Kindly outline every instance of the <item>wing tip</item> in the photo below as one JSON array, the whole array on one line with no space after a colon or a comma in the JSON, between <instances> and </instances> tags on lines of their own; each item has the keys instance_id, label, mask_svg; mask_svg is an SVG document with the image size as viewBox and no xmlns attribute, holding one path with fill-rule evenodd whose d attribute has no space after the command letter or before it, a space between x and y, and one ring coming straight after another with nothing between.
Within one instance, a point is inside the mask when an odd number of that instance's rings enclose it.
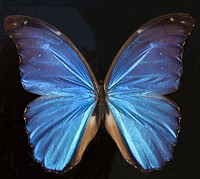
<instances>
[{"instance_id":1,"label":"wing tip","mask_svg":"<svg viewBox=\"0 0 200 179\"><path fill-rule=\"evenodd\" d=\"M12 31L20 26L22 23L25 24L27 23L28 16L14 15L10 16L7 16L4 20L4 24L5 34L10 35L11 31Z\"/></svg>"},{"instance_id":2,"label":"wing tip","mask_svg":"<svg viewBox=\"0 0 200 179\"><path fill-rule=\"evenodd\" d=\"M186 13L182 13L178 12L180 13L170 13L163 15L162 15L151 20L142 26L143 28L143 29L149 26L149 24L152 24L157 23L161 21L163 21L167 23L176 23L180 22L179 23L188 27L188 31L187 29L188 35L189 35L193 29L194 25L195 25L195 21L193 17L190 14Z\"/></svg>"},{"instance_id":3,"label":"wing tip","mask_svg":"<svg viewBox=\"0 0 200 179\"><path fill-rule=\"evenodd\" d=\"M148 28L153 25L161 22L164 23L180 23L182 25L187 27L187 30L185 30L188 36L189 36L193 29L195 25L195 21L193 17L190 14L186 13L167 13L169 14L165 14L152 19L136 30L136 34L140 34L141 33L147 28ZM135 33L134 35L131 36L135 36Z\"/></svg>"}]
</instances>

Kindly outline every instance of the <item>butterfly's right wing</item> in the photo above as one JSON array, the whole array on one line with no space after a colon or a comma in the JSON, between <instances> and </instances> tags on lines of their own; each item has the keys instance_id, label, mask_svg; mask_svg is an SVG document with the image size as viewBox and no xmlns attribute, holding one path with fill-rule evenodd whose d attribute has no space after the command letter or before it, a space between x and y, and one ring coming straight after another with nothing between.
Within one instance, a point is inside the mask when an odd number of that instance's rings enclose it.
<instances>
[{"instance_id":1,"label":"butterfly's right wing","mask_svg":"<svg viewBox=\"0 0 200 179\"><path fill-rule=\"evenodd\" d=\"M182 13L171 13L151 20L136 31L132 35L123 46L115 58L107 75L105 81L105 89L107 96L107 101L110 112L106 117L105 124L108 131L117 144L122 154L127 161L144 171L150 171L154 169L158 169L162 167L166 161L169 161L172 157L173 146L176 144L178 131L180 130L179 120L181 115L178 107L175 103L163 96L173 92L178 89L182 72L182 62L183 46L194 25L194 20L190 15Z\"/></svg>"},{"instance_id":2,"label":"butterfly's right wing","mask_svg":"<svg viewBox=\"0 0 200 179\"><path fill-rule=\"evenodd\" d=\"M25 112L26 125L26 129L29 135L29 141L34 149L34 158L42 164L46 169L60 172L67 168L73 167L81 158L86 147L95 135L98 129L99 124L95 117L92 113L96 105L95 94L99 87L97 82L93 74L85 60L77 49L66 36L54 27L47 23L35 18L24 16L10 16L5 19L4 25L6 32L13 40L16 44L21 61L20 62L21 79L23 87L28 91L42 96L29 104Z\"/></svg>"}]
</instances>

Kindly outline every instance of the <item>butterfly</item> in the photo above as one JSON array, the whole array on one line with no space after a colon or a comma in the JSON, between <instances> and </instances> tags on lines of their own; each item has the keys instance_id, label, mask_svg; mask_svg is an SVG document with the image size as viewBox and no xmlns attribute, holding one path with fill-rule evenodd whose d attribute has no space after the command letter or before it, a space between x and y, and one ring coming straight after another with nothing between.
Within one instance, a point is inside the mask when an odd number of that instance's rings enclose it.
<instances>
[{"instance_id":1,"label":"butterfly","mask_svg":"<svg viewBox=\"0 0 200 179\"><path fill-rule=\"evenodd\" d=\"M48 170L58 172L62 172L72 168L80 161L87 146L94 137L101 123L104 124L108 132L118 147L126 161L137 168L146 172L161 168L166 162L172 159L173 148L177 141L177 136L180 129L180 121L181 115L178 106L171 100L164 96L175 91L179 88L180 78L182 74L183 64L182 59L183 51L183 47L187 38L193 29L194 25L194 20L190 15L183 13L172 13L155 18L148 22L135 31L120 49L113 61L103 83L98 83L93 73L85 59L72 42L61 32L51 25L41 20L32 17L17 15L7 17L4 22L5 32L12 38L16 45L20 59L20 64L21 82L25 90L41 96L28 104L24 114L26 131L28 132L30 144L34 149L34 158Z\"/></svg>"}]
</instances>

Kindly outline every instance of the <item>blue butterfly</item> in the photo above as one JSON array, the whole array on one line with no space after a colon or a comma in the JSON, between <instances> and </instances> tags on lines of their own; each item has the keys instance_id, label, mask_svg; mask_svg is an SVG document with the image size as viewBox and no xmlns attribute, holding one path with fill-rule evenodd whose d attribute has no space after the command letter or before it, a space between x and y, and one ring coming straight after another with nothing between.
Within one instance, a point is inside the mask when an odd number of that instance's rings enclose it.
<instances>
[{"instance_id":1,"label":"blue butterfly","mask_svg":"<svg viewBox=\"0 0 200 179\"><path fill-rule=\"evenodd\" d=\"M94 137L99 127L101 122L105 124L106 129L116 143L126 161L143 171L149 171L161 168L165 162L172 158L173 147L177 142L177 135L180 129L179 121L181 117L179 108L175 103L164 96L173 92L179 88L180 79L182 72L182 64L183 46L194 25L194 20L190 15L182 13L172 13L153 19L134 32L118 52L105 78L105 82L99 84L85 59L69 39L57 29L51 25L38 19L30 17L17 15L6 17L4 25L6 33L12 38L17 47L20 59L21 82L25 90L41 96L28 104L24 115L26 123L26 129L29 135L30 144L34 147L34 158L39 162L48 170L62 172L73 167L80 161L87 146Z\"/></svg>"}]
</instances>

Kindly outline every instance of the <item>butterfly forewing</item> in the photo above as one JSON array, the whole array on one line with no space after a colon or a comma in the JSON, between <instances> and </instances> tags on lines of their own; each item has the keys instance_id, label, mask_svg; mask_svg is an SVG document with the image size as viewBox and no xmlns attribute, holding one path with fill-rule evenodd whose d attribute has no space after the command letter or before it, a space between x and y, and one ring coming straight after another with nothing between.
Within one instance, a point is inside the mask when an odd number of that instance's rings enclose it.
<instances>
[{"instance_id":1,"label":"butterfly forewing","mask_svg":"<svg viewBox=\"0 0 200 179\"><path fill-rule=\"evenodd\" d=\"M30 144L34 147L34 158L42 164L46 169L61 172L66 168L71 168L80 160L85 149L88 144L92 139L97 131L99 125L92 114L96 104L95 96L99 86L89 66L83 57L77 49L66 36L54 27L40 20L31 17L21 16L10 16L5 19L4 25L6 33L13 39L17 47L20 58L20 68L22 85L28 91L42 96L29 104L25 112L26 128L29 135Z\"/></svg>"},{"instance_id":2,"label":"butterfly forewing","mask_svg":"<svg viewBox=\"0 0 200 179\"><path fill-rule=\"evenodd\" d=\"M162 16L152 20L141 27L135 32L130 37L117 54L105 79L105 87L106 91L113 92L123 90L126 88L126 90L133 90L134 93L139 92L139 93L150 92L163 95L168 94L178 89L180 77L182 73L182 63L181 59L183 51L183 46L186 39L191 32L194 25L194 20L188 14L176 13Z\"/></svg>"},{"instance_id":3,"label":"butterfly forewing","mask_svg":"<svg viewBox=\"0 0 200 179\"><path fill-rule=\"evenodd\" d=\"M54 27L40 20L31 17L21 16L11 16L6 18L4 24L7 34L13 39L16 44L21 61L20 65L20 69L22 76L22 83L25 89L33 93L44 95L51 95L65 93L71 93L73 91L80 93L81 91L85 92L84 89L93 90L97 90L98 84L90 68L86 61L81 54L68 38L62 33ZM33 84L37 80L37 85Z\"/></svg>"},{"instance_id":4,"label":"butterfly forewing","mask_svg":"<svg viewBox=\"0 0 200 179\"><path fill-rule=\"evenodd\" d=\"M114 118L117 125L112 124L116 129L111 131L108 127L108 132L113 136L113 131L121 131L115 135L122 135L118 138L123 138L127 149L121 151L126 160L130 162L135 161L133 164L138 166L143 170L148 171L162 167L164 163L172 158L173 147L177 141L177 134L180 129L179 123L180 117L180 111L176 104L162 96L173 92L178 89L182 72L182 62L183 46L194 25L194 20L190 15L181 13L174 13L162 16L152 20L144 25L135 32L132 35L122 47L116 56L105 79L104 87L107 95L107 100L111 113L110 115ZM124 148L117 138L113 137L119 148ZM106 126L111 126L108 116L105 121ZM129 151L129 155L126 159L127 151ZM132 159L130 161L130 155Z\"/></svg>"}]
</instances>

